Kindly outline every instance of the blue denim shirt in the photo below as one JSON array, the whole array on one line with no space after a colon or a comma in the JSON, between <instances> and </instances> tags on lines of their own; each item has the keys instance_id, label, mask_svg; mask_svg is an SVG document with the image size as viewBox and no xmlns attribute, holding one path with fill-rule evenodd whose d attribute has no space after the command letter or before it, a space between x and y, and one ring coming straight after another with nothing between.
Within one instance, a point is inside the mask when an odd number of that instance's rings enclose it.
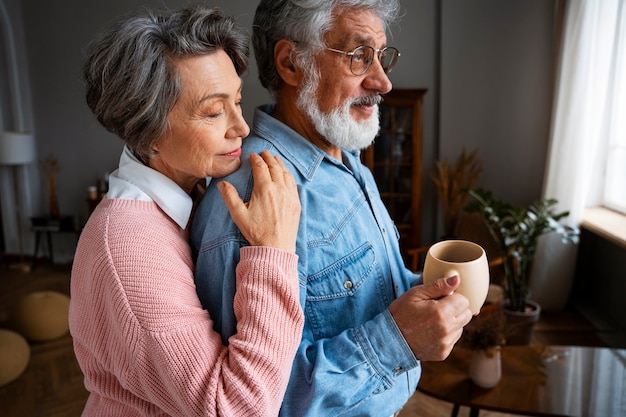
<instances>
[{"instance_id":1,"label":"blue denim shirt","mask_svg":"<svg viewBox=\"0 0 626 417\"><path fill-rule=\"evenodd\" d=\"M399 410L415 391L421 372L420 366L387 309L392 300L422 280L420 276L412 273L405 267L399 251L397 230L384 206L371 173L360 161L358 153L343 152L343 162L332 158L288 127L271 116L273 105L256 109L252 133L243 143L242 168L224 179L232 183L245 201L249 200L253 183L248 155L269 149L272 154L279 154L294 175L298 186L302 209L296 250L299 257L300 302L305 313L305 324L302 340L294 361L291 377L281 411L281 416L388 416ZM225 343L236 330L233 302L235 287L235 269L239 259L239 248L248 244L233 223L215 185L219 181L214 179L197 211L191 229L191 243L196 257L196 284L200 300L210 314Z\"/></svg>"}]
</instances>

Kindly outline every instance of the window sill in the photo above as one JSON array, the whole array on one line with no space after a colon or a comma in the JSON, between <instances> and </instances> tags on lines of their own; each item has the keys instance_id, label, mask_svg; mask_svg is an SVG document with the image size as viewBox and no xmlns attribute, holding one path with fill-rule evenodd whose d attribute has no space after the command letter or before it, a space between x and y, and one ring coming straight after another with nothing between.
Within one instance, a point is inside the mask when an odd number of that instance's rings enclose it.
<instances>
[{"instance_id":1,"label":"window sill","mask_svg":"<svg viewBox=\"0 0 626 417\"><path fill-rule=\"evenodd\" d=\"M593 207L585 210L581 226L614 243L622 248L626 249L626 215L617 212L603 207Z\"/></svg>"}]
</instances>

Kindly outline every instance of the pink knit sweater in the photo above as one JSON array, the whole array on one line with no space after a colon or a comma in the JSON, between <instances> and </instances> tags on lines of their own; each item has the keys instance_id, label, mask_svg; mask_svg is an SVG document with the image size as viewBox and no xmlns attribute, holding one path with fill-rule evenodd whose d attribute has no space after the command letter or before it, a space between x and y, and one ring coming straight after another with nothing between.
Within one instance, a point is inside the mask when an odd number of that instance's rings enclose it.
<instances>
[{"instance_id":1,"label":"pink knit sweater","mask_svg":"<svg viewBox=\"0 0 626 417\"><path fill-rule=\"evenodd\" d=\"M112 199L102 201L90 218L81 235L73 265L71 286L70 328L77 358L85 377L85 385L90 393L83 416L266 416L277 415L287 384L294 355L300 341L303 322L298 293L297 256L280 250L263 247L243 247L237 271L237 290L234 307L238 322L238 332L229 341L229 346L222 345L220 337L213 329L208 313L200 306L193 280L193 265L186 231L182 230L152 202Z\"/></svg>"}]
</instances>

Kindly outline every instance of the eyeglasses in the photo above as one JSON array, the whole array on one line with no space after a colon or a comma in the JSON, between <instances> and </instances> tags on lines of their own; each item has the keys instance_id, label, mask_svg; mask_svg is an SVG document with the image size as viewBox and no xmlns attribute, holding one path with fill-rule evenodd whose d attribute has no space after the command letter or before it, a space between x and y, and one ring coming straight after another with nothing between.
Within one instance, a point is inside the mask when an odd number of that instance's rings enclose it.
<instances>
[{"instance_id":1,"label":"eyeglasses","mask_svg":"<svg viewBox=\"0 0 626 417\"><path fill-rule=\"evenodd\" d=\"M391 72L401 53L394 47L386 47L382 49L375 49L370 46L361 45L351 51L344 51L331 48L326 48L327 50L346 55L350 57L350 69L353 74L357 76L365 74L368 70L373 62L375 53L378 55L378 59L385 73Z\"/></svg>"}]
</instances>

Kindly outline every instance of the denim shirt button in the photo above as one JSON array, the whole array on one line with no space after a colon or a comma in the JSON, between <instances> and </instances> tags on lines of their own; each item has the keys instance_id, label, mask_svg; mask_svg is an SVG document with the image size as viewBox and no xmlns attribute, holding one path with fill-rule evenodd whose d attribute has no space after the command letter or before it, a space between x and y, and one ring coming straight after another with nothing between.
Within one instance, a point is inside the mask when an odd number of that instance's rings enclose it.
<instances>
[{"instance_id":1,"label":"denim shirt button","mask_svg":"<svg viewBox=\"0 0 626 417\"><path fill-rule=\"evenodd\" d=\"M396 374L401 372L402 371L402 367L397 366L393 368L393 372L396 373Z\"/></svg>"},{"instance_id":2,"label":"denim shirt button","mask_svg":"<svg viewBox=\"0 0 626 417\"><path fill-rule=\"evenodd\" d=\"M353 283L349 280L346 280L343 285L345 289L351 289L353 287Z\"/></svg>"}]
</instances>

